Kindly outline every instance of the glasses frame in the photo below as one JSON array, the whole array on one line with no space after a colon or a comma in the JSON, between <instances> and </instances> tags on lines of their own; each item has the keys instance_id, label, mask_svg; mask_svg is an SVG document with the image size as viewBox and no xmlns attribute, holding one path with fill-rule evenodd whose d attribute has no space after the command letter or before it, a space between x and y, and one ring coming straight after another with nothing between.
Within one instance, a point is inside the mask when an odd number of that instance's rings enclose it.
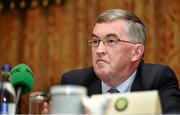
<instances>
[{"instance_id":1,"label":"glasses frame","mask_svg":"<svg viewBox=\"0 0 180 115\"><path fill-rule=\"evenodd\" d=\"M112 45L106 45L107 42L105 42L105 39L108 39L106 38L96 40L98 41L98 45L97 46L93 46L93 40L91 39L92 40L88 40L88 43L89 47L98 48L101 41L102 41L105 46L110 46L108 47L116 46L118 42L123 42L133 44L140 44L132 41L122 40L116 35L115 34L111 34L112 37L113 35L116 39L116 44Z\"/></svg>"}]
</instances>

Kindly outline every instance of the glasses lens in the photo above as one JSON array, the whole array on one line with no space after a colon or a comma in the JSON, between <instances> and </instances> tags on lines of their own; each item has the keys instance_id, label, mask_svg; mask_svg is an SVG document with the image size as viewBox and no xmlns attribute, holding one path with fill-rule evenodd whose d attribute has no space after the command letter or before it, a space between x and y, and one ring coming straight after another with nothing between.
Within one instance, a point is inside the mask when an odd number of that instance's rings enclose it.
<instances>
[{"instance_id":1,"label":"glasses lens","mask_svg":"<svg viewBox=\"0 0 180 115\"><path fill-rule=\"evenodd\" d=\"M100 40L92 39L94 40L89 40L88 43L89 46L92 47L98 47Z\"/></svg>"},{"instance_id":2,"label":"glasses lens","mask_svg":"<svg viewBox=\"0 0 180 115\"><path fill-rule=\"evenodd\" d=\"M115 36L109 36L105 38L104 41L106 44L106 45L111 46L113 46L117 44L117 37Z\"/></svg>"}]
</instances>

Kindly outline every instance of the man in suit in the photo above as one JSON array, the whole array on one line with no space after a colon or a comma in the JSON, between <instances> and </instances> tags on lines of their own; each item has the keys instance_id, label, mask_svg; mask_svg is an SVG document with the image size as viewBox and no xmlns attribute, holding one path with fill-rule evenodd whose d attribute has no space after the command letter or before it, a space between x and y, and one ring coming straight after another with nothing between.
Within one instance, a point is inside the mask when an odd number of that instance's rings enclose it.
<instances>
[{"instance_id":1,"label":"man in suit","mask_svg":"<svg viewBox=\"0 0 180 115\"><path fill-rule=\"evenodd\" d=\"M179 89L178 82L174 73L170 68L162 65L152 64L145 64L143 60L143 56L146 43L146 30L145 26L137 16L130 12L125 10L117 9L111 9L101 14L97 19L92 32L92 39L88 41L89 45L92 49L92 61L93 67L85 69L77 70L66 73L62 76L61 84L72 84L81 85L86 87L88 91L88 95L99 94L108 92L111 88L117 92L126 92L135 91L154 90L158 90L160 95L163 111L165 113L180 113L180 93Z\"/></svg>"},{"instance_id":2,"label":"man in suit","mask_svg":"<svg viewBox=\"0 0 180 115\"><path fill-rule=\"evenodd\" d=\"M161 65L155 64L145 64L143 60L144 51L146 43L146 30L145 26L137 16L130 12L125 10L119 9L110 9L101 14L97 19L92 32L92 39L88 41L89 45L92 49L92 63L93 67L88 68L79 70L76 70L63 74L61 81L61 84L70 84L81 85L86 87L88 91L88 95L99 94L109 92L122 92L120 93L135 91L158 90L160 95L162 105L163 113L180 113L180 94L178 82L174 73L169 67Z\"/></svg>"}]
</instances>

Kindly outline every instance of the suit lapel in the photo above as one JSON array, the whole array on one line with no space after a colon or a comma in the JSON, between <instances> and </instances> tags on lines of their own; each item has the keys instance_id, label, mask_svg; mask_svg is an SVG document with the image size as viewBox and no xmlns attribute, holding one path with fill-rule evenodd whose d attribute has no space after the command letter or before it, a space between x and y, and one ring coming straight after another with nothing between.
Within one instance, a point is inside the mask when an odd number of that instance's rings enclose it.
<instances>
[{"instance_id":1,"label":"suit lapel","mask_svg":"<svg viewBox=\"0 0 180 115\"><path fill-rule=\"evenodd\" d=\"M99 79L97 79L95 80L93 81L95 82L91 82L93 83L89 86L88 91L88 95L99 94L103 93L102 92L101 85L101 81Z\"/></svg>"},{"instance_id":2,"label":"suit lapel","mask_svg":"<svg viewBox=\"0 0 180 115\"><path fill-rule=\"evenodd\" d=\"M142 66L144 62L142 61L137 70L137 73L133 82L131 89L131 91L139 91L143 90L142 78L141 73L141 66Z\"/></svg>"},{"instance_id":3,"label":"suit lapel","mask_svg":"<svg viewBox=\"0 0 180 115\"><path fill-rule=\"evenodd\" d=\"M91 81L87 87L88 89L88 94L89 96L95 94L101 94L102 92L101 84L101 80L95 75L94 71L92 71L91 76L88 76L92 78L92 80L91 78L92 82Z\"/></svg>"}]
</instances>

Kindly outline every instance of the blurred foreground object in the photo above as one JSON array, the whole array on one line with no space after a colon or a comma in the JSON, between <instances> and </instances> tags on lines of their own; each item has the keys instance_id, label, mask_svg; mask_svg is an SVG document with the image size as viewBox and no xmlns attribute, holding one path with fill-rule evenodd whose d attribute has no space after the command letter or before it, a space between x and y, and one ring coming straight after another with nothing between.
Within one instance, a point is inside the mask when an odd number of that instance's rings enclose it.
<instances>
[{"instance_id":1,"label":"blurred foreground object","mask_svg":"<svg viewBox=\"0 0 180 115\"><path fill-rule=\"evenodd\" d=\"M16 111L16 97L15 90L13 86L10 81L10 76L11 66L10 66L7 64L6 64L2 67L1 72L0 80L1 78L0 85L0 114L6 115L4 114L10 114L14 115Z\"/></svg>"},{"instance_id":2,"label":"blurred foreground object","mask_svg":"<svg viewBox=\"0 0 180 115\"><path fill-rule=\"evenodd\" d=\"M123 93L109 94L103 94L93 95L93 96L89 98L85 97L82 100L83 104L86 109L86 114L125 114L140 114L144 113L149 114L158 114L162 113L160 101L158 92L156 91L144 91L142 92Z\"/></svg>"},{"instance_id":3,"label":"blurred foreground object","mask_svg":"<svg viewBox=\"0 0 180 115\"><path fill-rule=\"evenodd\" d=\"M50 91L51 96L50 113L53 114L84 114L83 106L81 102L82 97L86 96L87 90L85 87L76 85L56 85L58 86L53 86Z\"/></svg>"},{"instance_id":4,"label":"blurred foreground object","mask_svg":"<svg viewBox=\"0 0 180 115\"><path fill-rule=\"evenodd\" d=\"M48 101L48 97L46 93L44 92L33 92L30 94L29 101L29 114L41 114L43 107L44 102L47 102Z\"/></svg>"}]
</instances>

